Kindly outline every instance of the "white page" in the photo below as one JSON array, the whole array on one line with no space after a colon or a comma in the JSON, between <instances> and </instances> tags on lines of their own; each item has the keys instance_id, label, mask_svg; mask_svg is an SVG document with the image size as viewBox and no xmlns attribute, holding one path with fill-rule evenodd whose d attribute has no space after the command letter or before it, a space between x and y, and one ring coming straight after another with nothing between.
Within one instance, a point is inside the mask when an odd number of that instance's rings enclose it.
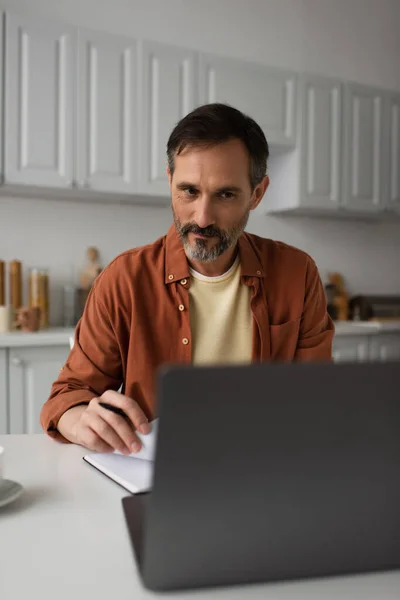
<instances>
[{"instance_id":1,"label":"white page","mask_svg":"<svg viewBox=\"0 0 400 600\"><path fill-rule=\"evenodd\" d=\"M148 491L151 490L154 465L153 461L142 460L121 455L106 453L100 453L98 454L89 454L84 457L87 462L121 485L132 493Z\"/></svg>"},{"instance_id":2,"label":"white page","mask_svg":"<svg viewBox=\"0 0 400 600\"><path fill-rule=\"evenodd\" d=\"M142 449L137 453L133 453L129 455L124 455L117 451L113 453L95 453L87 455L84 457L87 462L124 487L132 493L147 491L151 489L155 455L158 426L158 419L154 419L150 424L151 428L150 434L144 435L137 432L136 433L142 443Z\"/></svg>"}]
</instances>

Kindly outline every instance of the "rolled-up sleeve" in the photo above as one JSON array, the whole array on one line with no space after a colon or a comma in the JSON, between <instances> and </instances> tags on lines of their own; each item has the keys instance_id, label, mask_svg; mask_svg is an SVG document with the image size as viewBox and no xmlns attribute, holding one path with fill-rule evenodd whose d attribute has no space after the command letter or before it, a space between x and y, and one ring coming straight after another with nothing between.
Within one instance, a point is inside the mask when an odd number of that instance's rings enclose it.
<instances>
[{"instance_id":1,"label":"rolled-up sleeve","mask_svg":"<svg viewBox=\"0 0 400 600\"><path fill-rule=\"evenodd\" d=\"M325 293L317 267L314 261L309 257L306 275L304 306L300 327L300 332L295 355L295 361L332 361L332 342L334 334L334 324L327 311L327 306Z\"/></svg>"},{"instance_id":2,"label":"rolled-up sleeve","mask_svg":"<svg viewBox=\"0 0 400 600\"><path fill-rule=\"evenodd\" d=\"M83 314L75 330L74 344L65 363L60 372L59 376L52 386L49 397L43 406L40 418L42 427L50 436L64 442L68 442L57 430L58 421L63 414L72 407L83 404L88 404L93 397L99 396L109 389L118 390L123 380L120 347L108 311L101 298L101 293L94 287L89 294Z\"/></svg>"}]
</instances>

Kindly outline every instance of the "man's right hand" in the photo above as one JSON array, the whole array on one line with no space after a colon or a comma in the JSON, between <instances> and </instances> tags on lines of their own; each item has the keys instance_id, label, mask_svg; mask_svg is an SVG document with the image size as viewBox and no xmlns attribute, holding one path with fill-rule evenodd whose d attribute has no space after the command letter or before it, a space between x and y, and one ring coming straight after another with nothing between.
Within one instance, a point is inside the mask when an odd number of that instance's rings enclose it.
<instances>
[{"instance_id":1,"label":"man's right hand","mask_svg":"<svg viewBox=\"0 0 400 600\"><path fill-rule=\"evenodd\" d=\"M136 453L141 449L141 442L135 433L136 429L143 434L149 433L150 429L147 418L137 403L131 398L115 391L108 390L100 397L93 398L88 405L74 407L65 412L59 420L57 428L64 437L70 441L86 447L91 450L101 452L112 452L116 450L124 454ZM102 402L113 406L122 410L126 417L120 415L102 406Z\"/></svg>"}]
</instances>

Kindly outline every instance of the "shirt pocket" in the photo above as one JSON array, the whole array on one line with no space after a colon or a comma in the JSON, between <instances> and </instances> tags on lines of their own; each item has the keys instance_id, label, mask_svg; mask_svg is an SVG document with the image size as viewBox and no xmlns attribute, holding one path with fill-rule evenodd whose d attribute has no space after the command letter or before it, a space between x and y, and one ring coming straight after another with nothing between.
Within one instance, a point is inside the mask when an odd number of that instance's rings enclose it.
<instances>
[{"instance_id":1,"label":"shirt pocket","mask_svg":"<svg viewBox=\"0 0 400 600\"><path fill-rule=\"evenodd\" d=\"M277 361L292 361L294 358L297 346L299 334L301 318L276 325L270 325L271 359Z\"/></svg>"}]
</instances>

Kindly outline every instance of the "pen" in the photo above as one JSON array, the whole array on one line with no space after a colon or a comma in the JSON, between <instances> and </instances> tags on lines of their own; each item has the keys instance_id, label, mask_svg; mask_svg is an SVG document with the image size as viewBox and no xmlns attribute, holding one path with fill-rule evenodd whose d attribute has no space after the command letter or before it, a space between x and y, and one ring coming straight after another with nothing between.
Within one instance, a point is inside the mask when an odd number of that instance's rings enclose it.
<instances>
[{"instance_id":1,"label":"pen","mask_svg":"<svg viewBox=\"0 0 400 600\"><path fill-rule=\"evenodd\" d=\"M124 411L121 409L110 404L103 402L99 402L100 406L109 410L117 414L126 418L127 419L128 418Z\"/></svg>"}]
</instances>

